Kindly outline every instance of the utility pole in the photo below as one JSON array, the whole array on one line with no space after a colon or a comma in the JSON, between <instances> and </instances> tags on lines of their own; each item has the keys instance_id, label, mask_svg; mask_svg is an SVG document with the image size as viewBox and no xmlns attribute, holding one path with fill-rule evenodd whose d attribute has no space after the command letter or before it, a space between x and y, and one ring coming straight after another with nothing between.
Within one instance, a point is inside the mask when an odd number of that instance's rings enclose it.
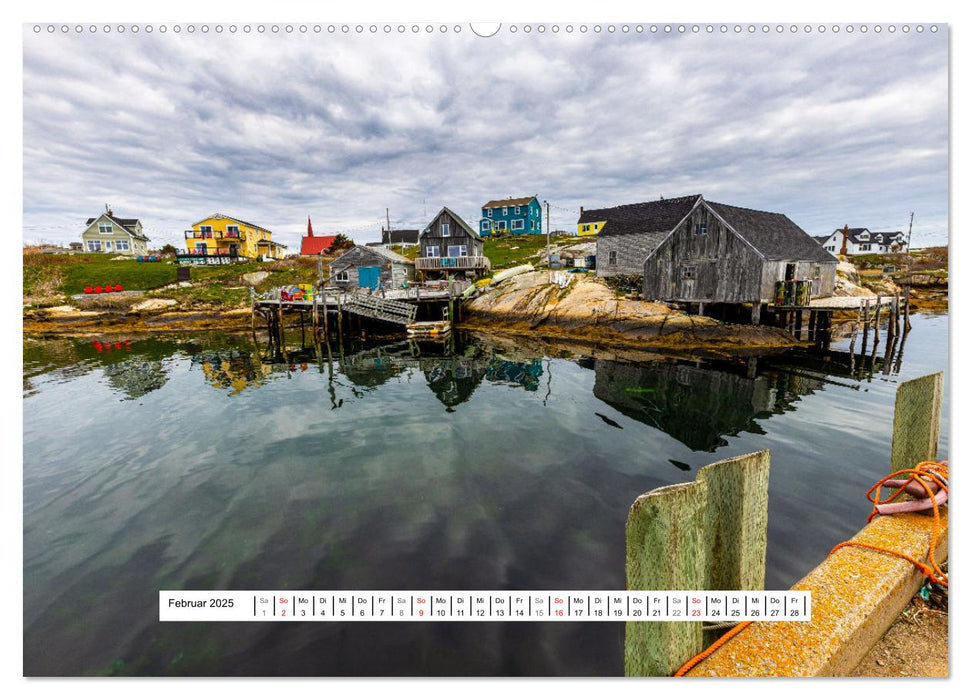
<instances>
[{"instance_id":1,"label":"utility pole","mask_svg":"<svg viewBox=\"0 0 971 700\"><path fill-rule=\"evenodd\" d=\"M547 239L547 251L548 267L552 268L551 267L550 238L550 204L547 199L544 202L546 207L547 217L546 237Z\"/></svg>"},{"instance_id":2,"label":"utility pole","mask_svg":"<svg viewBox=\"0 0 971 700\"><path fill-rule=\"evenodd\" d=\"M392 239L390 219L389 210L390 209L386 208L386 215L388 235L388 242L389 250L393 249L392 248Z\"/></svg>"},{"instance_id":3,"label":"utility pole","mask_svg":"<svg viewBox=\"0 0 971 700\"><path fill-rule=\"evenodd\" d=\"M908 232L907 243L907 254L909 259L910 254L910 250L913 220L914 216L914 212L911 212Z\"/></svg>"}]
</instances>

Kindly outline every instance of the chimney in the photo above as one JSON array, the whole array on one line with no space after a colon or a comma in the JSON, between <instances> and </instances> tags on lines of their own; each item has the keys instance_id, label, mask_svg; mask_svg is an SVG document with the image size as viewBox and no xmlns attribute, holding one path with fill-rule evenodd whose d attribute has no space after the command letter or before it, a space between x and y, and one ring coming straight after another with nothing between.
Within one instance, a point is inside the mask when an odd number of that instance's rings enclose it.
<instances>
[{"instance_id":1,"label":"chimney","mask_svg":"<svg viewBox=\"0 0 971 700\"><path fill-rule=\"evenodd\" d=\"M584 207L582 206L580 206L580 215L582 216L584 211Z\"/></svg>"}]
</instances>

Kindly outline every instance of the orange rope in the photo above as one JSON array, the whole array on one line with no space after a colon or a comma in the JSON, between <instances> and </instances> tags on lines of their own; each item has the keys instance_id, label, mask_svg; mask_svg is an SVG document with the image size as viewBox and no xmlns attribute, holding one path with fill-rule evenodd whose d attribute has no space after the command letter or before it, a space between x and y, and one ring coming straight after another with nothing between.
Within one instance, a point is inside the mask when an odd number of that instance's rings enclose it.
<instances>
[{"instance_id":1,"label":"orange rope","mask_svg":"<svg viewBox=\"0 0 971 700\"><path fill-rule=\"evenodd\" d=\"M928 482L932 482L947 493L949 475L947 462L924 461L918 464L915 468L897 471L878 481L867 493L867 498L875 505L868 518L869 523L878 515L877 505L891 503L905 491L907 485L917 483L924 489L931 502L933 513L932 533L927 556L928 563L921 562L905 554L889 549L873 545L851 541L838 544L831 550L830 555L845 546L861 547L903 558L917 567L921 573L933 582L947 588L949 579L937 563L934 553L940 539L940 508L934 499L935 493ZM907 481L885 499L879 499L880 491L888 480L900 479L906 475Z\"/></svg>"},{"instance_id":2,"label":"orange rope","mask_svg":"<svg viewBox=\"0 0 971 700\"><path fill-rule=\"evenodd\" d=\"M674 677L682 677L696 665L708 657L724 644L750 624L753 621L749 620L741 622L732 628L709 647L695 656L683 665L674 675Z\"/></svg>"},{"instance_id":3,"label":"orange rope","mask_svg":"<svg viewBox=\"0 0 971 700\"><path fill-rule=\"evenodd\" d=\"M880 480L866 492L867 498L875 505L866 522L870 522L878 515L877 505L892 502L904 492L908 484L917 483L924 489L931 501L934 515L931 540L928 555L929 564L921 562L905 554L877 546L858 542L844 542L837 545L829 552L830 556L843 546L854 546L874 550L903 558L915 565L928 579L946 588L948 584L947 574L942 571L935 559L934 552L940 538L940 518L939 507L934 499L935 494L927 480L934 483L947 492L949 476L947 462L926 461L919 464L914 468L897 471ZM753 622L750 620L741 622L706 649L690 659L673 676L681 677ZM906 482L887 498L882 500L878 496L887 481L901 478L907 475Z\"/></svg>"}]
</instances>

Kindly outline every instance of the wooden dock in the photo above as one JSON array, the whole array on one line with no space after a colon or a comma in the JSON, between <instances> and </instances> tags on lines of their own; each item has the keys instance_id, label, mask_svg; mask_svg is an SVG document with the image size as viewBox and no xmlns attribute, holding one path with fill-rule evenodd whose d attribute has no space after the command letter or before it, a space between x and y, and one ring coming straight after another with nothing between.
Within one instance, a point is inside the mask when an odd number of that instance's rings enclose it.
<instances>
[{"instance_id":1,"label":"wooden dock","mask_svg":"<svg viewBox=\"0 0 971 700\"><path fill-rule=\"evenodd\" d=\"M899 336L901 329L905 332L910 329L909 312L909 296L878 296L874 297L851 296L814 298L804 305L790 305L768 304L765 309L774 315L778 327L785 329L799 339L828 343L834 312L857 312L853 333L854 343L858 333L862 331L865 346L871 328L876 340L879 338L881 314L886 313L888 339Z\"/></svg>"}]
</instances>

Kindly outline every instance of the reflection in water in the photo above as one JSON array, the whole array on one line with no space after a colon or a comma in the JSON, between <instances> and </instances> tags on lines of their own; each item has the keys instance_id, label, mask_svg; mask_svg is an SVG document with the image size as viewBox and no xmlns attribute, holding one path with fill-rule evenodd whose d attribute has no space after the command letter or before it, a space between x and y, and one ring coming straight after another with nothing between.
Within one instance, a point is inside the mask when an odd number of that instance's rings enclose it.
<instances>
[{"instance_id":1,"label":"reflection in water","mask_svg":"<svg viewBox=\"0 0 971 700\"><path fill-rule=\"evenodd\" d=\"M946 366L946 319L916 318L906 362L860 376L844 346L824 355L793 353L738 362L660 358L644 363L557 352L536 353L460 335L447 343L346 341L329 349L286 347L274 354L244 338L215 334L130 340L130 350L98 352L90 341L24 341L24 669L27 674L191 675L621 675L624 624L166 624L157 623L159 589L611 589L624 587L624 523L630 503L646 490L692 478L692 472L710 461L766 448L771 450L768 588L788 587L863 523L870 508L862 495L887 462L895 384Z\"/></svg>"},{"instance_id":2,"label":"reflection in water","mask_svg":"<svg viewBox=\"0 0 971 700\"><path fill-rule=\"evenodd\" d=\"M741 431L764 433L756 420L789 410L798 396L808 394L821 388L823 382L785 373L773 373L749 377L747 365L735 371L716 364L700 365L677 362L659 362L646 365L634 365L597 359L595 366L596 377L594 395L628 417L663 431L691 449L712 452L728 443L725 437L737 435Z\"/></svg>"}]
</instances>

